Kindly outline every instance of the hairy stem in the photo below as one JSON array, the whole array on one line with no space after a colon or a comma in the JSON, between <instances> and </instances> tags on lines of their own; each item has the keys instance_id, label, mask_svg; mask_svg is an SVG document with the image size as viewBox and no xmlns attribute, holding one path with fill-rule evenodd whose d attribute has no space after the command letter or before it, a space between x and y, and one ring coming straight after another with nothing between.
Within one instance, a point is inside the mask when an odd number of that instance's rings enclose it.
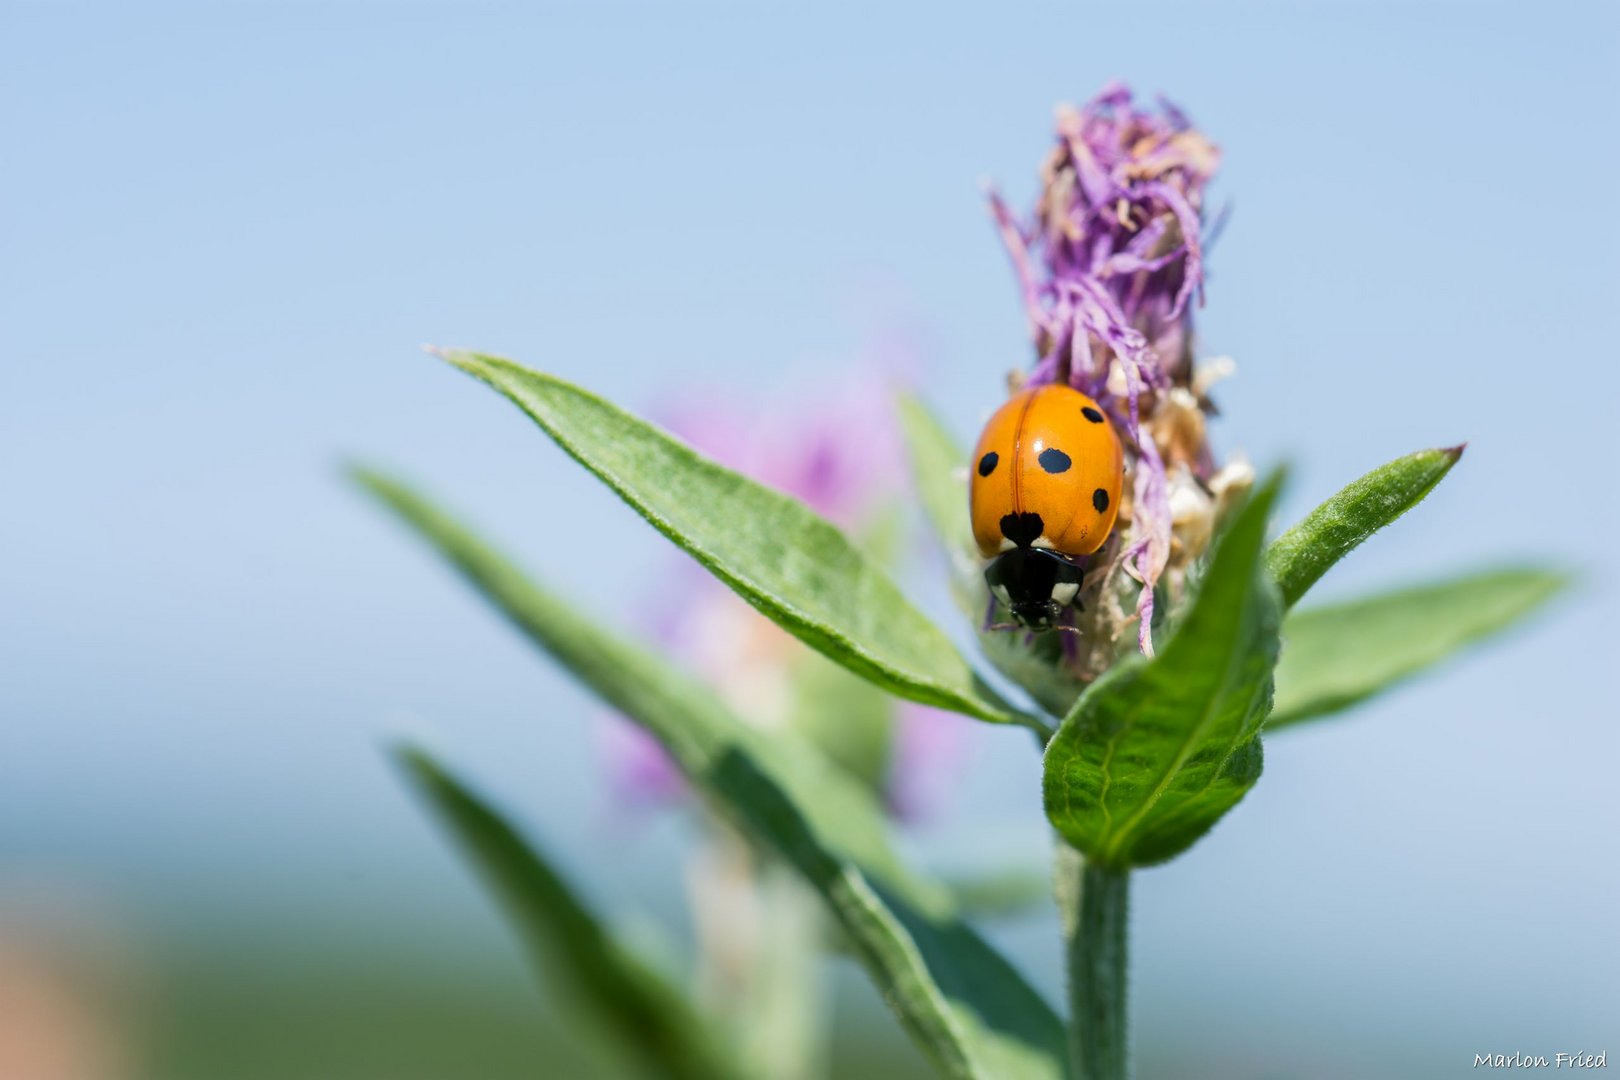
<instances>
[{"instance_id":1,"label":"hairy stem","mask_svg":"<svg viewBox=\"0 0 1620 1080\"><path fill-rule=\"evenodd\" d=\"M1127 1015L1127 953L1129 870L1110 870L1085 861L1080 853L1059 840L1057 855L1057 896L1064 928L1070 1007L1070 1048L1076 1080L1125 1080L1130 1075Z\"/></svg>"}]
</instances>

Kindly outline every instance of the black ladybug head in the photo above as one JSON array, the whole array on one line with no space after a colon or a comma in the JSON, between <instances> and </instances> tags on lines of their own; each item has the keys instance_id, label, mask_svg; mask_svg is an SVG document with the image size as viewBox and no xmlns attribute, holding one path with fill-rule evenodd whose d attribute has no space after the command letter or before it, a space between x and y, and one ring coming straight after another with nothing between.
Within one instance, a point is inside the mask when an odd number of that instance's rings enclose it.
<instances>
[{"instance_id":1,"label":"black ladybug head","mask_svg":"<svg viewBox=\"0 0 1620 1080\"><path fill-rule=\"evenodd\" d=\"M1082 569L1078 562L1047 548L1013 548L997 556L985 569L985 579L993 594L1017 624L1035 632L1050 630L1057 625L1064 608L1075 602L1082 579Z\"/></svg>"},{"instance_id":2,"label":"black ladybug head","mask_svg":"<svg viewBox=\"0 0 1620 1080\"><path fill-rule=\"evenodd\" d=\"M1049 630L1056 625L1063 607L1056 601L1051 599L1033 599L1025 602L1015 603L1010 606L1010 614L1014 621L1029 630L1039 632Z\"/></svg>"}]
</instances>

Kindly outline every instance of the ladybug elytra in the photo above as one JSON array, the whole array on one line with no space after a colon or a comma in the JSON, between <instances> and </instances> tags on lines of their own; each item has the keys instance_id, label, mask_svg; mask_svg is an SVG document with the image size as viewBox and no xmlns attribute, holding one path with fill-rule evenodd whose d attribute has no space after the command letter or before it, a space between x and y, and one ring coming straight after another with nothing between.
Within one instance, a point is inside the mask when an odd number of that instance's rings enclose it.
<instances>
[{"instance_id":1,"label":"ladybug elytra","mask_svg":"<svg viewBox=\"0 0 1620 1080\"><path fill-rule=\"evenodd\" d=\"M986 583L1017 624L1036 632L1051 629L1078 594L1083 574L1078 558L1096 551L1107 539L1115 523L1123 480L1123 455L1120 440L1107 416L1093 399L1065 385L1052 384L1019 392L992 415L981 435L970 466L970 509L975 540L981 555L990 561L985 570Z\"/></svg>"}]
</instances>

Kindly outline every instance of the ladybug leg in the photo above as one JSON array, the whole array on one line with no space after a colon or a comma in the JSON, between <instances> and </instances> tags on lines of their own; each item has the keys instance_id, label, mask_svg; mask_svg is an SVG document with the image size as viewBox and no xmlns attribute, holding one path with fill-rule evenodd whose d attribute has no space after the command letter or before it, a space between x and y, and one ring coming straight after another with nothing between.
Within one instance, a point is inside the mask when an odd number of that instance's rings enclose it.
<instances>
[{"instance_id":1,"label":"ladybug leg","mask_svg":"<svg viewBox=\"0 0 1620 1080\"><path fill-rule=\"evenodd\" d=\"M988 599L988 603L985 613L981 630L986 632L994 629L994 617L996 613L997 605L997 599L992 593Z\"/></svg>"},{"instance_id":2,"label":"ladybug leg","mask_svg":"<svg viewBox=\"0 0 1620 1080\"><path fill-rule=\"evenodd\" d=\"M1075 612L1074 608L1066 608L1059 617L1060 637L1064 659L1071 667L1079 661L1079 632L1076 626ZM1079 607L1077 602L1074 607Z\"/></svg>"}]
</instances>

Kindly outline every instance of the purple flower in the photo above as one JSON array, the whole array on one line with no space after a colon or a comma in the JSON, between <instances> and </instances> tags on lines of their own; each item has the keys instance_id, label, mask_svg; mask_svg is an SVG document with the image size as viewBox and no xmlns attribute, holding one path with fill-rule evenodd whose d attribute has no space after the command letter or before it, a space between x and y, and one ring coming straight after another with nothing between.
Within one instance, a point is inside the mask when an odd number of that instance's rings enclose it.
<instances>
[{"instance_id":1,"label":"purple flower","mask_svg":"<svg viewBox=\"0 0 1620 1080\"><path fill-rule=\"evenodd\" d=\"M909 479L892 405L892 379L864 372L822 381L823 390L797 394L780 406L762 404L744 411L717 403L735 401L734 395L699 395L661 410L662 424L706 455L800 500L857 538L880 533ZM682 555L679 564L660 573L664 586L647 617L664 651L706 681L739 716L766 730L796 726L816 704L810 684L823 690L809 665L830 666ZM886 764L873 760L867 780L879 788L897 817L913 821L938 800L938 781L947 781L966 722L953 714L892 702L853 675L835 674L879 702L875 725L893 716ZM629 803L663 802L685 791L678 772L655 740L619 717L604 732L603 751L618 790ZM811 724L810 738L827 737L826 724ZM857 709L849 722L862 723L869 714Z\"/></svg>"},{"instance_id":2,"label":"purple flower","mask_svg":"<svg viewBox=\"0 0 1620 1080\"><path fill-rule=\"evenodd\" d=\"M1219 150L1177 108L1162 99L1156 112L1136 107L1130 88L1116 82L1082 107L1065 106L1057 112L1055 144L1042 168L1042 193L1027 220L1020 221L994 191L989 193L991 210L1018 277L1037 359L1026 385L1064 380L1103 403L1123 430L1128 468L1135 471L1128 513L1122 508L1121 527L1101 556L1139 583L1134 609L1140 650L1151 655L1154 588L1168 567L1199 553L1177 533L1176 506L1188 507L1191 488L1209 497L1219 472L1205 438L1208 372L1195 371L1192 308L1202 297L1207 232L1204 211L1206 189L1220 162ZM1091 629L1113 637L1095 618ZM1242 480L1227 477L1228 489Z\"/></svg>"},{"instance_id":3,"label":"purple flower","mask_svg":"<svg viewBox=\"0 0 1620 1080\"><path fill-rule=\"evenodd\" d=\"M929 818L948 800L951 788L956 782L970 723L958 715L910 702L900 702L897 707L893 754L886 786L888 807L894 817L903 822L917 822Z\"/></svg>"},{"instance_id":4,"label":"purple flower","mask_svg":"<svg viewBox=\"0 0 1620 1080\"><path fill-rule=\"evenodd\" d=\"M1190 302L1203 283L1203 206L1206 186L1219 165L1219 151L1174 107L1162 102L1158 115L1133 108L1131 90L1116 82L1083 107L1058 109L1056 143L1042 169L1043 190L1028 224L1020 225L996 193L990 196L994 214L1017 270L1040 362L1030 380L1039 383L1062 377L1093 396L1107 395L1111 361L1122 360L1134 386L1162 387L1190 364Z\"/></svg>"},{"instance_id":5,"label":"purple flower","mask_svg":"<svg viewBox=\"0 0 1620 1080\"><path fill-rule=\"evenodd\" d=\"M763 483L800 500L847 531L859 528L870 515L900 491L906 479L904 451L892 416L892 380L881 375L851 373L821 382L824 389L796 394L787 402L758 404L747 410L736 408L734 394L699 395L672 403L657 416L663 425L706 455Z\"/></svg>"}]
</instances>

